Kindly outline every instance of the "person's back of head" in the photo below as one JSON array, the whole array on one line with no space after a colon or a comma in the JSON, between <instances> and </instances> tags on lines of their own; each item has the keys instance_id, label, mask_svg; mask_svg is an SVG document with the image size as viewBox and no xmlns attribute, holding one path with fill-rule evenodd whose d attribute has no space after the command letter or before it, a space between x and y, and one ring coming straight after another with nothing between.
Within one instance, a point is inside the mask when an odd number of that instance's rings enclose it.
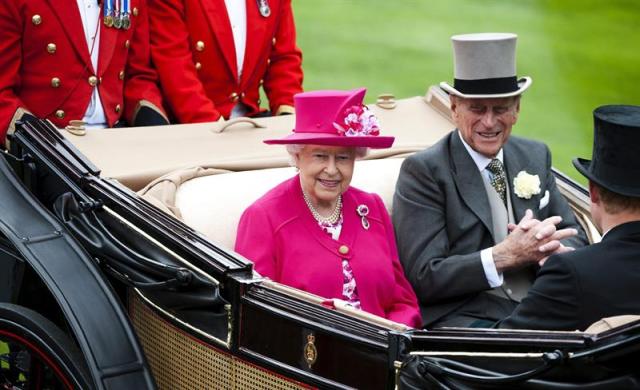
<instances>
[{"instance_id":1,"label":"person's back of head","mask_svg":"<svg viewBox=\"0 0 640 390\"><path fill-rule=\"evenodd\" d=\"M622 195L607 189L594 183L591 184L597 187L603 207L606 212L613 215L624 213L640 214L640 196L636 197Z\"/></svg>"}]
</instances>

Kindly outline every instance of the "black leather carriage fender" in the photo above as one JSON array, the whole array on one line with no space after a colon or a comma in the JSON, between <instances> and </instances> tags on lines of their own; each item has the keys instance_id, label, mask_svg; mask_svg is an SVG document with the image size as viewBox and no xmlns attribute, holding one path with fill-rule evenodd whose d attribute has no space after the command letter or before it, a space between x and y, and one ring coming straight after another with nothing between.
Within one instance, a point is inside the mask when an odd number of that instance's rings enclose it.
<instances>
[{"instance_id":1,"label":"black leather carriage fender","mask_svg":"<svg viewBox=\"0 0 640 390\"><path fill-rule=\"evenodd\" d=\"M62 224L39 203L17 178L4 157L0 160L0 230L41 279L58 303L81 350L93 382L93 389L155 389L155 383L143 353L127 316L114 293L93 261Z\"/></svg>"},{"instance_id":2,"label":"black leather carriage fender","mask_svg":"<svg viewBox=\"0 0 640 390\"><path fill-rule=\"evenodd\" d=\"M54 212L90 254L100 260L101 266L107 273L126 285L140 289L146 296L162 308L171 312L181 319L206 332L222 339L226 339L228 327L226 306L228 302L220 295L219 286L190 269L177 265L174 260L161 251L152 251L149 247L137 248L143 243L133 238L124 243L119 237L130 237L132 233L123 225L113 221L108 225L108 216L96 209L84 209L77 201L71 193L64 193L54 203Z\"/></svg>"}]
</instances>

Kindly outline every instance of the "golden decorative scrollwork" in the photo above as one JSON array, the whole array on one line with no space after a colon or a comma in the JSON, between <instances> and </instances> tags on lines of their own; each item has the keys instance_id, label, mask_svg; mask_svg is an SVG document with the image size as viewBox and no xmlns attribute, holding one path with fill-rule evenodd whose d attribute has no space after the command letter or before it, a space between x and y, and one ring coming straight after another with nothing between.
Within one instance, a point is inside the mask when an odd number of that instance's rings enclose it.
<instances>
[{"instance_id":1,"label":"golden decorative scrollwork","mask_svg":"<svg viewBox=\"0 0 640 390\"><path fill-rule=\"evenodd\" d=\"M310 333L307 337L307 342L304 348L304 358L308 365L310 370L312 366L316 361L318 355L316 347L314 343L315 341L315 337L313 333Z\"/></svg>"}]
</instances>

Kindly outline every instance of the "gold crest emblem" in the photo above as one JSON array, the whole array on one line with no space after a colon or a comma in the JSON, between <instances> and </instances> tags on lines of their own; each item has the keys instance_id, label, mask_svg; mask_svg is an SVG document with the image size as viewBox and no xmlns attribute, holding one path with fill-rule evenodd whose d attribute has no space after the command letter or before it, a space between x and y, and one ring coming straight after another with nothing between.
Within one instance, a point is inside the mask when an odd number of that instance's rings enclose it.
<instances>
[{"instance_id":1,"label":"gold crest emblem","mask_svg":"<svg viewBox=\"0 0 640 390\"><path fill-rule=\"evenodd\" d=\"M315 341L315 337L312 333L307 336L307 342L304 348L304 358L308 365L309 370L315 362L317 358L317 350L314 343Z\"/></svg>"}]
</instances>

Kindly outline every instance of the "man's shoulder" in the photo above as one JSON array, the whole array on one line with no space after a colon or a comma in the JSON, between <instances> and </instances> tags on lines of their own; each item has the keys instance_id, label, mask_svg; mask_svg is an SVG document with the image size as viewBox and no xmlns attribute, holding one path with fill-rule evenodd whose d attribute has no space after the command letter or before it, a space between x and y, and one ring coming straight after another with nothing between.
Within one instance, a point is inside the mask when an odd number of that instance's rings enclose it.
<instances>
[{"instance_id":1,"label":"man's shoulder","mask_svg":"<svg viewBox=\"0 0 640 390\"><path fill-rule=\"evenodd\" d=\"M449 148L452 138L457 132L454 130L443 137L432 145L421 151L417 152L406 159L413 163L420 163L427 164L442 163L450 155Z\"/></svg>"},{"instance_id":2,"label":"man's shoulder","mask_svg":"<svg viewBox=\"0 0 640 390\"><path fill-rule=\"evenodd\" d=\"M608 250L603 243L597 243L578 248L573 251L557 254L549 258L549 265L552 265L557 268L562 268L573 273L577 273L581 274L585 272L590 273L596 269L600 269L599 273L606 270L601 267L606 267L607 263L605 258Z\"/></svg>"},{"instance_id":3,"label":"man's shoulder","mask_svg":"<svg viewBox=\"0 0 640 390\"><path fill-rule=\"evenodd\" d=\"M509 146L528 153L535 152L540 152L545 153L549 150L547 145L543 142L515 135L511 135L507 143Z\"/></svg>"}]
</instances>

